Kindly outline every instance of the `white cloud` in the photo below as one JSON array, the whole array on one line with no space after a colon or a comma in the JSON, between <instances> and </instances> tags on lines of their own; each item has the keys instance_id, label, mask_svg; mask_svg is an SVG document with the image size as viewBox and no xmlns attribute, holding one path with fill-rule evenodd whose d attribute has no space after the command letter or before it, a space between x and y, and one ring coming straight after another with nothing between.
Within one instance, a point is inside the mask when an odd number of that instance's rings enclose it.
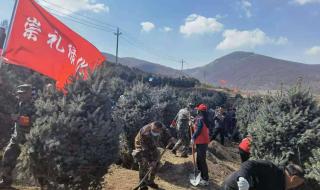
<instances>
[{"instance_id":1,"label":"white cloud","mask_svg":"<svg viewBox=\"0 0 320 190\"><path fill-rule=\"evenodd\" d=\"M245 13L247 18L253 17L252 16L251 9L252 5L251 2L250 2L247 0L242 0L241 3L241 7L242 9Z\"/></svg>"},{"instance_id":2,"label":"white cloud","mask_svg":"<svg viewBox=\"0 0 320 190\"><path fill-rule=\"evenodd\" d=\"M142 31L147 32L149 32L155 28L155 25L153 23L149 22L143 22L141 23L142 29Z\"/></svg>"},{"instance_id":3,"label":"white cloud","mask_svg":"<svg viewBox=\"0 0 320 190\"><path fill-rule=\"evenodd\" d=\"M76 12L83 11L90 11L95 13L104 12L109 12L109 10L110 10L108 6L102 3L96 3L95 0L47 0L45 1L39 1L40 4L50 8L58 11L62 13L61 15L65 14L70 15Z\"/></svg>"},{"instance_id":4,"label":"white cloud","mask_svg":"<svg viewBox=\"0 0 320 190\"><path fill-rule=\"evenodd\" d=\"M164 27L163 29L165 32L169 32L172 31L172 28L168 27Z\"/></svg>"},{"instance_id":5,"label":"white cloud","mask_svg":"<svg viewBox=\"0 0 320 190\"><path fill-rule=\"evenodd\" d=\"M187 36L191 36L193 34L201 34L218 32L222 30L223 28L223 24L219 22L218 22L216 18L207 18L203 16L195 14L190 14L185 20L185 24L181 26L180 27L180 32L185 35Z\"/></svg>"},{"instance_id":6,"label":"white cloud","mask_svg":"<svg viewBox=\"0 0 320 190\"><path fill-rule=\"evenodd\" d=\"M276 39L269 38L269 42L270 42L276 45L284 45L288 43L288 39L285 37L278 37L280 38Z\"/></svg>"},{"instance_id":7,"label":"white cloud","mask_svg":"<svg viewBox=\"0 0 320 190\"><path fill-rule=\"evenodd\" d=\"M314 56L320 55L320 46L314 46L312 47L305 51L307 52L305 52L307 55Z\"/></svg>"},{"instance_id":8,"label":"white cloud","mask_svg":"<svg viewBox=\"0 0 320 190\"><path fill-rule=\"evenodd\" d=\"M300 5L304 5L310 3L320 3L320 0L293 0L293 2Z\"/></svg>"},{"instance_id":9,"label":"white cloud","mask_svg":"<svg viewBox=\"0 0 320 190\"><path fill-rule=\"evenodd\" d=\"M218 14L214 17L219 20L220 19L222 19L228 17L228 14L220 15L222 14Z\"/></svg>"},{"instance_id":10,"label":"white cloud","mask_svg":"<svg viewBox=\"0 0 320 190\"><path fill-rule=\"evenodd\" d=\"M224 17L223 16L219 14L218 13L215 17L216 19L220 19Z\"/></svg>"},{"instance_id":11,"label":"white cloud","mask_svg":"<svg viewBox=\"0 0 320 190\"><path fill-rule=\"evenodd\" d=\"M222 50L233 49L238 49L247 48L252 49L256 47L257 46L269 44L278 45L283 45L287 43L288 43L288 39L284 37L274 38L268 37L263 31L258 28L257 29L240 31L236 29L229 30L225 30L223 34L224 40L217 45L216 49Z\"/></svg>"}]
</instances>

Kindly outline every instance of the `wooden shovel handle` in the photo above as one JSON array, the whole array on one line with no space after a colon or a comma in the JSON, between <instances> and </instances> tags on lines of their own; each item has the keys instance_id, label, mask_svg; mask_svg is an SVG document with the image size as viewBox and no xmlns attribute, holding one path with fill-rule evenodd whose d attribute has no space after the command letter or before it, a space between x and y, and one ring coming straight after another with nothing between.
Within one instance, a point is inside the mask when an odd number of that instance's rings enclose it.
<instances>
[{"instance_id":1,"label":"wooden shovel handle","mask_svg":"<svg viewBox=\"0 0 320 190\"><path fill-rule=\"evenodd\" d=\"M195 146L196 145L192 144L192 153L193 161L194 169L196 164L195 157ZM190 131L190 136L192 140L193 133L192 126L189 127Z\"/></svg>"}]
</instances>

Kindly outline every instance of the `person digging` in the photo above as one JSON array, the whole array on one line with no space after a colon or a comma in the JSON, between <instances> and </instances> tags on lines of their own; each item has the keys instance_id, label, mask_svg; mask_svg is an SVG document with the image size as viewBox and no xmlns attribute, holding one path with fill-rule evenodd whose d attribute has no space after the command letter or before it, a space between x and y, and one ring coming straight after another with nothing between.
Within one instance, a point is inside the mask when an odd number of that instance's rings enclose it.
<instances>
[{"instance_id":1,"label":"person digging","mask_svg":"<svg viewBox=\"0 0 320 190\"><path fill-rule=\"evenodd\" d=\"M257 161L248 160L242 164L240 170L235 172L226 178L220 190L291 190L299 187L303 185L305 180L304 178L305 172L300 166L293 164L289 164L284 167L279 167L268 161L259 160Z\"/></svg>"},{"instance_id":2,"label":"person digging","mask_svg":"<svg viewBox=\"0 0 320 190\"><path fill-rule=\"evenodd\" d=\"M193 104L189 103L191 104L188 104L188 107L181 109L178 113L176 117L176 125L178 140L176 144L174 146L172 150L172 153L176 155L178 150L181 148L181 155L179 156L186 158L188 157L188 155L190 144L189 125L191 121L190 122L191 117L191 113Z\"/></svg>"},{"instance_id":3,"label":"person digging","mask_svg":"<svg viewBox=\"0 0 320 190\"><path fill-rule=\"evenodd\" d=\"M141 183L138 186L140 190L148 190L148 186L157 190L160 187L154 182L155 176L159 168L159 161L161 156L157 148L157 139L163 131L165 126L160 122L155 121L149 124L140 129L138 133L135 138L135 149L132 154L132 155L136 162L138 162L139 168L139 178ZM172 139L168 140L171 141Z\"/></svg>"}]
</instances>

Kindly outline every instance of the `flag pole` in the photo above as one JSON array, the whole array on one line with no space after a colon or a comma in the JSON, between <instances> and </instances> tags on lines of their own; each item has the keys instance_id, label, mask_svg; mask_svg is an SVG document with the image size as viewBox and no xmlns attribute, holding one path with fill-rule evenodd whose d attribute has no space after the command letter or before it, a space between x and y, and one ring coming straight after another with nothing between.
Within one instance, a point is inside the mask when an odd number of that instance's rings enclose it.
<instances>
[{"instance_id":1,"label":"flag pole","mask_svg":"<svg viewBox=\"0 0 320 190\"><path fill-rule=\"evenodd\" d=\"M11 36L11 32L13 24L14 19L15 19L17 7L19 3L19 0L15 0L15 2L12 14L10 21L9 27L8 30L4 44L3 49L0 56L0 68L1 68L4 62L4 58L3 57L5 53L7 45L8 42Z\"/></svg>"}]
</instances>

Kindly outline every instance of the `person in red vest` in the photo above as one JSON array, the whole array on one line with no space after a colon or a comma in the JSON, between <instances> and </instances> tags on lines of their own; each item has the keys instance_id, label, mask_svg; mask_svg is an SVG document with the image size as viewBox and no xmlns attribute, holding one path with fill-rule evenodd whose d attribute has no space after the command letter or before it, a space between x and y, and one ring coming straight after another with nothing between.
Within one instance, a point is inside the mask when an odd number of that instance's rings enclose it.
<instances>
[{"instance_id":1,"label":"person in red vest","mask_svg":"<svg viewBox=\"0 0 320 190\"><path fill-rule=\"evenodd\" d=\"M242 163L246 161L250 158L250 148L252 140L252 136L250 135L247 136L247 137L243 139L239 145L239 152L241 159L241 161Z\"/></svg>"},{"instance_id":2,"label":"person in red vest","mask_svg":"<svg viewBox=\"0 0 320 190\"><path fill-rule=\"evenodd\" d=\"M195 131L193 135L192 134L191 142L192 146L194 143L196 146L197 157L196 160L198 169L201 173L201 180L199 184L205 186L209 185L208 167L206 161L206 154L210 140L209 136L208 119L207 106L203 104L201 104L196 107L197 112L197 116L195 119L195 123L193 129Z\"/></svg>"}]
</instances>

